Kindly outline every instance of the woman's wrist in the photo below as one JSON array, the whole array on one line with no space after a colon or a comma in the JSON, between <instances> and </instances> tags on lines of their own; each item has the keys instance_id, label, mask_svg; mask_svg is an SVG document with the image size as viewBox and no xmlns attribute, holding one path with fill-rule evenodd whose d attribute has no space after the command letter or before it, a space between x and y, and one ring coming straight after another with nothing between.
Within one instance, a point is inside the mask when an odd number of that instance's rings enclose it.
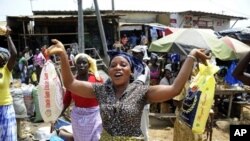
<instances>
[{"instance_id":1,"label":"woman's wrist","mask_svg":"<svg viewBox=\"0 0 250 141\"><path fill-rule=\"evenodd\" d=\"M195 63L196 60L197 62L197 58L195 54L196 54L196 50L194 49L186 56L193 59Z\"/></svg>"},{"instance_id":2,"label":"woman's wrist","mask_svg":"<svg viewBox=\"0 0 250 141\"><path fill-rule=\"evenodd\" d=\"M191 51L187 56L191 58L195 61L197 61L197 49L195 49L191 50Z\"/></svg>"},{"instance_id":3,"label":"woman's wrist","mask_svg":"<svg viewBox=\"0 0 250 141\"><path fill-rule=\"evenodd\" d=\"M193 55L190 54L186 56L189 58L192 58L195 63L197 60L197 58Z\"/></svg>"}]
</instances>

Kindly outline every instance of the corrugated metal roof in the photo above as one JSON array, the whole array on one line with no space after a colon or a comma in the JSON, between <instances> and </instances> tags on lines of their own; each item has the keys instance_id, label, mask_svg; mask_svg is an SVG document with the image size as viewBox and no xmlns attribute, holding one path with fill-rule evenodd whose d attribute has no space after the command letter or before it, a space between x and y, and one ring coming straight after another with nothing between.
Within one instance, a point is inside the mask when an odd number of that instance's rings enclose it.
<instances>
[{"instance_id":1,"label":"corrugated metal roof","mask_svg":"<svg viewBox=\"0 0 250 141\"><path fill-rule=\"evenodd\" d=\"M243 15L239 13L234 12L224 8L210 1L200 0L174 0L176 1L170 0L114 0L114 6L115 10L120 11L133 11L156 12L167 12L171 13L173 12L175 13L189 11L206 13L211 14L215 14L223 16L223 15L228 16L232 18L247 18L247 15ZM32 2L33 4L33 11L75 11L78 9L77 4L77 0L36 0ZM108 11L112 10L112 1L110 0L97 0L98 2L99 9L102 11ZM89 8L87 9L89 9L94 7L93 0L84 0L82 1L83 5L83 9Z\"/></svg>"},{"instance_id":2,"label":"corrugated metal roof","mask_svg":"<svg viewBox=\"0 0 250 141\"><path fill-rule=\"evenodd\" d=\"M60 19L72 18L76 18L79 16L75 15L29 15L27 16L8 16L8 18L13 18L28 19L37 19L35 20L44 19L57 19L61 18ZM122 15L117 15L105 14L100 15L105 18L106 16L107 18L114 17L118 17ZM96 15L84 15L84 17L91 18L96 17Z\"/></svg>"}]
</instances>

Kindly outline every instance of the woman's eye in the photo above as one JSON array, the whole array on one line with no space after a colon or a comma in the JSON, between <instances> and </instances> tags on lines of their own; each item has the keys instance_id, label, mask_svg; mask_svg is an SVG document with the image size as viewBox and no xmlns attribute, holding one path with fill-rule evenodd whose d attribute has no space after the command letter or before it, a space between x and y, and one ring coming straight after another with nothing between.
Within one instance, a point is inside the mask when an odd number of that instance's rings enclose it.
<instances>
[{"instance_id":1,"label":"woman's eye","mask_svg":"<svg viewBox=\"0 0 250 141\"><path fill-rule=\"evenodd\" d=\"M122 67L126 67L128 65L126 63L122 63L121 65Z\"/></svg>"},{"instance_id":2,"label":"woman's eye","mask_svg":"<svg viewBox=\"0 0 250 141\"><path fill-rule=\"evenodd\" d=\"M112 68L116 67L116 64L111 64L110 67Z\"/></svg>"}]
</instances>

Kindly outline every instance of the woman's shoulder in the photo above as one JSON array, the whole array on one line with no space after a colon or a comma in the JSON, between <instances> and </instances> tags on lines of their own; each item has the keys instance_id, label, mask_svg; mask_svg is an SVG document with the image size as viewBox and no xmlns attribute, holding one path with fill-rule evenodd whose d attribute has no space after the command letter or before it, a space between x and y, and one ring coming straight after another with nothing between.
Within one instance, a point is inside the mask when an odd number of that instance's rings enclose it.
<instances>
[{"instance_id":1,"label":"woman's shoulder","mask_svg":"<svg viewBox=\"0 0 250 141\"><path fill-rule=\"evenodd\" d=\"M101 78L97 78L94 74L90 72L89 75L88 81L91 82L96 82L103 83L103 79L100 77Z\"/></svg>"}]
</instances>

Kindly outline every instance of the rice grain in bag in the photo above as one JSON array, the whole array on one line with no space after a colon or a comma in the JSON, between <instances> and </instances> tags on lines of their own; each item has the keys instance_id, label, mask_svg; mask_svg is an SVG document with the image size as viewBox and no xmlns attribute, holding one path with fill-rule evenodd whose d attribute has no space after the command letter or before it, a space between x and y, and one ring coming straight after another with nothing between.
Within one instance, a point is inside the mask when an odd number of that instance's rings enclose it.
<instances>
[{"instance_id":1,"label":"rice grain in bag","mask_svg":"<svg viewBox=\"0 0 250 141\"><path fill-rule=\"evenodd\" d=\"M57 73L54 65L51 60L47 60L46 63L45 63L40 75L40 79L37 89L38 87L38 98L40 110L40 112L45 123L46 122L55 122L61 113L63 106L63 91L61 83L59 77Z\"/></svg>"},{"instance_id":2,"label":"rice grain in bag","mask_svg":"<svg viewBox=\"0 0 250 141\"><path fill-rule=\"evenodd\" d=\"M202 64L198 64L200 69L198 73L191 82L186 95L183 101L182 108L180 114L181 119L191 128L193 133L200 134L204 132L209 113L213 103L215 88L216 81L215 80L214 75L219 69L218 67L208 62L208 65L206 66Z\"/></svg>"}]
</instances>

